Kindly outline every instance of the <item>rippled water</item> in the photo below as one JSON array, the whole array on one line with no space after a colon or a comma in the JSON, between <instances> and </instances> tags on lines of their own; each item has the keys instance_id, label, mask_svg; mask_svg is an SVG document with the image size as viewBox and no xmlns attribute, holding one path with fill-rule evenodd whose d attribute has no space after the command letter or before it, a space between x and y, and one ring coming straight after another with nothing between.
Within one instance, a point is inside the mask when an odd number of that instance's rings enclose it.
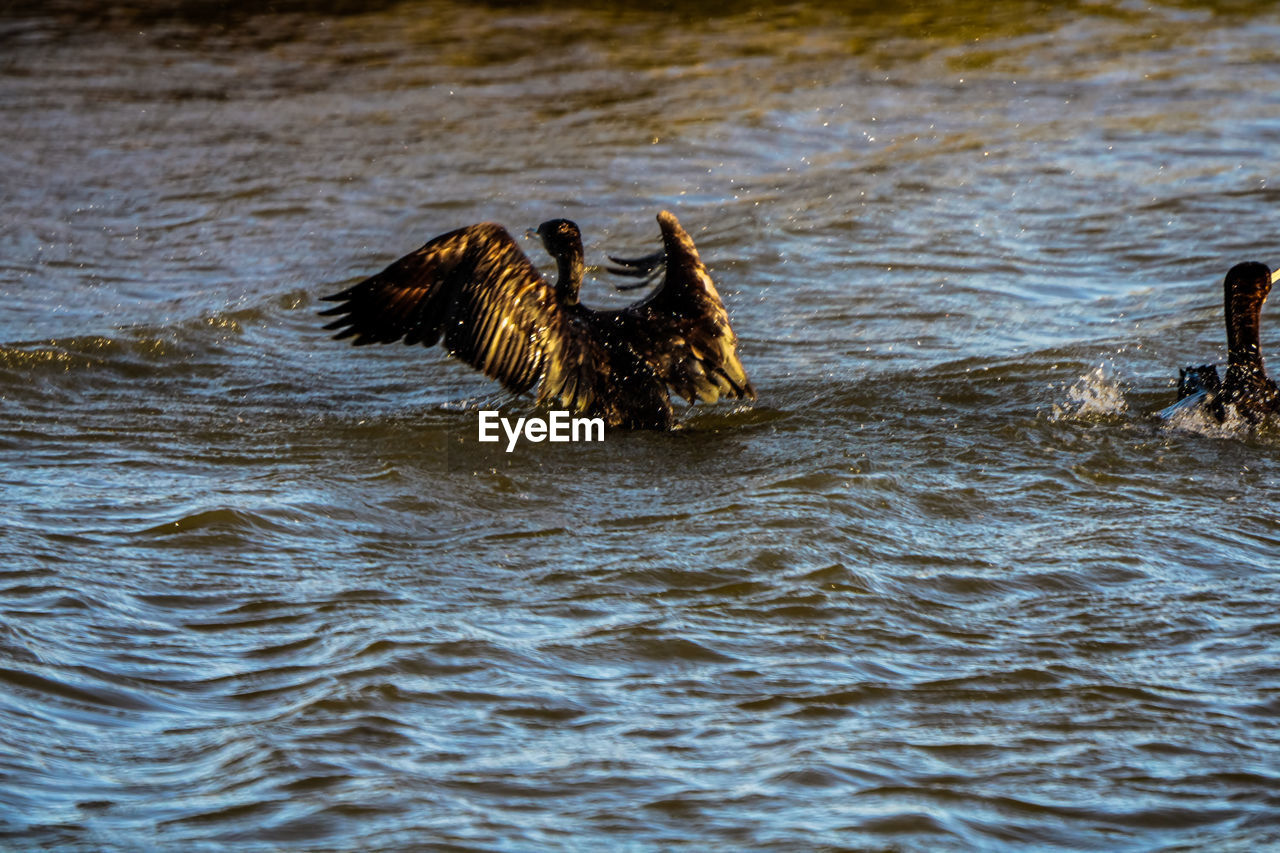
<instances>
[{"instance_id":1,"label":"rippled water","mask_svg":"<svg viewBox=\"0 0 1280 853\"><path fill-rule=\"evenodd\" d=\"M1260 850L1280 844L1279 438L1151 417L1171 400L1178 366L1222 358L1221 277L1239 259L1277 264L1273 175L1280 151L1280 15L1268 4L949 3L891 12L810 3L755 12L737 4L533 4L404 3L355 14L300 4L266 16L197 2L163 14L142 3L99 15L68 4L0 12L0 385L4 560L0 583L0 846L16 849L126 850L1023 850ZM730 308L759 402L687 411L674 434L610 432L603 444L498 446L475 440L480 408L529 413L473 371L417 347L349 348L321 332L317 301L447 229L486 219L520 230L559 215L582 224L590 260L654 248L657 210L672 208L696 238ZM620 305L601 280L585 300Z\"/></svg>"}]
</instances>

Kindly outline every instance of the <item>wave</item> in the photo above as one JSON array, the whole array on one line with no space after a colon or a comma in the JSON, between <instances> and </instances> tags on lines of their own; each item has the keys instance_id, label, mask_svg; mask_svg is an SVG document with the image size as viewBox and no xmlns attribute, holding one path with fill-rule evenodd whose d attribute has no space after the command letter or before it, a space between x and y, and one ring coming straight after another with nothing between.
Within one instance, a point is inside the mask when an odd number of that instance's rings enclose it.
<instances>
[{"instance_id":1,"label":"wave","mask_svg":"<svg viewBox=\"0 0 1280 853\"><path fill-rule=\"evenodd\" d=\"M285 359L298 348L297 338L301 331L291 327L309 303L309 294L299 291L267 298L260 302L163 322L122 326L106 331L39 340L11 341L0 345L0 395L20 401L66 402L67 397L80 401L85 393L117 396L126 407L137 401L137 392L159 389L174 393L213 387L258 386L280 378L263 375L258 368Z\"/></svg>"}]
</instances>

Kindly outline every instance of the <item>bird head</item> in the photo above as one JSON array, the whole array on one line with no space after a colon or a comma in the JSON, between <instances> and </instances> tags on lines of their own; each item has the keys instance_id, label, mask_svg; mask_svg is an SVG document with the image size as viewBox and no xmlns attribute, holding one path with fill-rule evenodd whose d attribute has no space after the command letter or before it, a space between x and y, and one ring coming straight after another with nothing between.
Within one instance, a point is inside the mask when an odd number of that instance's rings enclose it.
<instances>
[{"instance_id":1,"label":"bird head","mask_svg":"<svg viewBox=\"0 0 1280 853\"><path fill-rule=\"evenodd\" d=\"M535 233L541 240L548 253L557 260L564 256L582 252L582 243L580 230L574 222L566 219L551 219L539 225Z\"/></svg>"},{"instance_id":2,"label":"bird head","mask_svg":"<svg viewBox=\"0 0 1280 853\"><path fill-rule=\"evenodd\" d=\"M552 219L539 225L535 233L540 237L547 252L556 260L559 273L556 288L562 300L567 303L576 303L585 271L584 251L579 228L575 223L566 219Z\"/></svg>"}]
</instances>

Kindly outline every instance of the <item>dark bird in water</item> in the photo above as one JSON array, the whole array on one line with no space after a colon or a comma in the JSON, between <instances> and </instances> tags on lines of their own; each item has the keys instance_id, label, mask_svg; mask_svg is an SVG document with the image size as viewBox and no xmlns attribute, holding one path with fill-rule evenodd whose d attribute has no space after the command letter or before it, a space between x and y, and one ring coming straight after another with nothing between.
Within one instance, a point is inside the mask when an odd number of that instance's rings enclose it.
<instances>
[{"instance_id":1,"label":"dark bird in water","mask_svg":"<svg viewBox=\"0 0 1280 853\"><path fill-rule=\"evenodd\" d=\"M1280 391L1266 372L1260 349L1260 314L1273 282L1273 273L1266 264L1247 262L1235 265L1227 274L1224 283L1224 308L1228 349L1228 364L1225 378L1220 378L1216 366L1210 365L1183 368L1180 372L1176 409L1200 404L1221 423L1233 414L1253 425L1272 413L1280 412Z\"/></svg>"},{"instance_id":2,"label":"dark bird in water","mask_svg":"<svg viewBox=\"0 0 1280 853\"><path fill-rule=\"evenodd\" d=\"M736 352L737 340L720 297L688 234L669 211L658 214L664 246L660 252L636 259L610 258L620 266L610 271L649 281L662 276L662 283L641 301L621 310L591 310L577 301L585 270L581 232L573 222L559 218L542 223L536 232L557 264L558 279L549 284L501 225L485 222L440 235L377 274L324 299L341 303L321 314L338 318L324 326L357 345L397 342L432 346L443 339L444 349L519 394L537 387L538 404L604 420L610 427L669 429L675 424L669 390L691 402L756 397Z\"/></svg>"}]
</instances>

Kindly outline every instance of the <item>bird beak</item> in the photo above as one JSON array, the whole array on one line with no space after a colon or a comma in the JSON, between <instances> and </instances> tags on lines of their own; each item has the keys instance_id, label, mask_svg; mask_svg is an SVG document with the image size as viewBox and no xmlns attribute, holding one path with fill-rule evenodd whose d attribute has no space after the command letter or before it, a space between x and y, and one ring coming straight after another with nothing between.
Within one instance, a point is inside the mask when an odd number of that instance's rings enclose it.
<instances>
[{"instance_id":1,"label":"bird beak","mask_svg":"<svg viewBox=\"0 0 1280 853\"><path fill-rule=\"evenodd\" d=\"M525 233L526 238L538 238L538 231L534 228L528 228Z\"/></svg>"}]
</instances>

